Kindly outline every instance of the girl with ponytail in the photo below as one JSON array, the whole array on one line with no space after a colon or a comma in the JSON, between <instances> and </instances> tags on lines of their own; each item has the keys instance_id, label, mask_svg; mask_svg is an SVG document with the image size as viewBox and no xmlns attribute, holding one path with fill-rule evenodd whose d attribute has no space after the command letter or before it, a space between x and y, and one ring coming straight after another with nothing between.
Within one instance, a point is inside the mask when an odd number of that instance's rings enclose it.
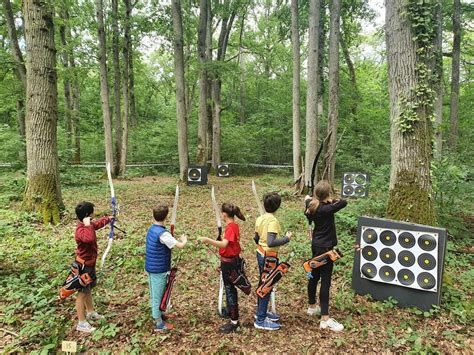
<instances>
[{"instance_id":1,"label":"girl with ponytail","mask_svg":"<svg viewBox=\"0 0 474 355\"><path fill-rule=\"evenodd\" d=\"M240 246L240 233L239 226L235 221L235 216L241 220L246 221L239 207L229 203L223 203L221 209L221 217L225 224L224 238L220 241L205 237L198 238L202 243L211 245L218 248L221 260L221 270L225 288L227 304L227 310L230 317L230 322L220 327L219 331L223 333L229 333L238 329L239 325L239 316L237 287L248 295L250 292L250 284L244 273L243 259L240 258L241 247Z\"/></svg>"}]
</instances>

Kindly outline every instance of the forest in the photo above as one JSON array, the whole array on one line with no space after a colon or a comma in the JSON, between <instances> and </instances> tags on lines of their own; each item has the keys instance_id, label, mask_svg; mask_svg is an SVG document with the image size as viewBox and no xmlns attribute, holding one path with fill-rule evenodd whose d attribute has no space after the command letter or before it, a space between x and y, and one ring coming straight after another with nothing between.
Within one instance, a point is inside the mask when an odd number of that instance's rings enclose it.
<instances>
[{"instance_id":1,"label":"forest","mask_svg":"<svg viewBox=\"0 0 474 355\"><path fill-rule=\"evenodd\" d=\"M195 352L282 352L295 353L386 352L474 353L472 325L474 321L474 154L469 142L474 139L474 2L464 0L0 0L0 350L4 353L69 351L64 342L74 342L74 352L108 353ZM361 263L370 247L363 232L372 218L373 229L410 230L417 239L432 232L439 245L435 248L436 270L431 272L439 288L428 292L411 287L387 286L382 280L370 281ZM306 194L323 203L349 202L334 218L341 259L335 260L329 299L330 315L344 326L342 333L321 329L324 319L309 314L304 262L313 257L317 219L309 238ZM94 308L105 317L90 323L96 328L89 334L78 332L75 303L85 292L60 300L58 294L77 255L78 204L84 200L93 203L96 217L112 216L106 227L97 231L97 285L94 289ZM161 202L170 207L165 226L170 226L172 238L187 234L187 246L172 251L171 264L178 269L171 299L174 331L157 331L150 312L149 273L145 264L148 227L154 222L153 212ZM291 230L288 244L281 247L280 261L292 266L272 292L282 327L274 333L258 329L254 311L261 300L254 291L263 281L254 236L260 219L269 214L265 200L276 191L282 203L275 215L281 225L281 237ZM221 203L238 205L246 221L239 221L241 253L253 291L247 296L239 291L240 327L225 336L218 329L225 321L217 312L223 261L216 246L216 223L224 229L229 217ZM364 194L346 194L346 176L364 176ZM331 199L318 198L320 181L328 181ZM208 176L203 183L193 183L192 171ZM416 306L430 298L429 309ZM372 292L360 292L360 286L374 287ZM215 244L203 245L206 236Z\"/></svg>"}]
</instances>

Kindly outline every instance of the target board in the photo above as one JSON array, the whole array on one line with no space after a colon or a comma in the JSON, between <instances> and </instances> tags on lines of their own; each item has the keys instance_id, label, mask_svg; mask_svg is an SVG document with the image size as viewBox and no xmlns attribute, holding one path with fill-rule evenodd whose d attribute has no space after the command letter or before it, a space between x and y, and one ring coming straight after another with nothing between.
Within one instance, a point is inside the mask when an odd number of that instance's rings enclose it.
<instances>
[{"instance_id":1,"label":"target board","mask_svg":"<svg viewBox=\"0 0 474 355\"><path fill-rule=\"evenodd\" d=\"M228 164L218 164L217 169L217 176L220 177L229 177L230 175L230 169Z\"/></svg>"},{"instance_id":2,"label":"target board","mask_svg":"<svg viewBox=\"0 0 474 355\"><path fill-rule=\"evenodd\" d=\"M361 247L361 252L356 252L354 263L352 285L357 294L370 294L374 299L383 300L391 297L397 300L400 306L415 306L427 311L434 305L440 305L442 276L446 243L446 230L434 227L360 216L357 237L357 242Z\"/></svg>"},{"instance_id":3,"label":"target board","mask_svg":"<svg viewBox=\"0 0 474 355\"><path fill-rule=\"evenodd\" d=\"M358 173L348 172L343 174L342 181L342 186L341 193L343 197L367 197L368 193L369 175L365 173Z\"/></svg>"},{"instance_id":4,"label":"target board","mask_svg":"<svg viewBox=\"0 0 474 355\"><path fill-rule=\"evenodd\" d=\"M187 185L206 185L208 180L207 173L207 167L205 166L189 166L187 170Z\"/></svg>"}]
</instances>

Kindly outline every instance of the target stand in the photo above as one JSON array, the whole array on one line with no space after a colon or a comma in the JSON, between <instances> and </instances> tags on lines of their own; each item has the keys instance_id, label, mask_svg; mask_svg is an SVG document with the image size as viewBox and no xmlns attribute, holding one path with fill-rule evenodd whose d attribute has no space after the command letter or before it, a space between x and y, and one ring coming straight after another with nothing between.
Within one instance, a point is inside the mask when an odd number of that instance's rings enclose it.
<instances>
[{"instance_id":1,"label":"target stand","mask_svg":"<svg viewBox=\"0 0 474 355\"><path fill-rule=\"evenodd\" d=\"M352 281L352 286L356 293L362 295L370 294L375 300L386 300L390 297L398 301L398 305L404 307L414 306L426 311L431 309L433 305L440 306L443 268L446 246L446 230L441 228L370 217L359 217L357 236L357 244L361 246L361 251L355 253Z\"/></svg>"},{"instance_id":2,"label":"target stand","mask_svg":"<svg viewBox=\"0 0 474 355\"><path fill-rule=\"evenodd\" d=\"M342 186L341 193L342 197L367 197L368 193L369 175L365 173L348 172L343 174L342 181Z\"/></svg>"}]
</instances>

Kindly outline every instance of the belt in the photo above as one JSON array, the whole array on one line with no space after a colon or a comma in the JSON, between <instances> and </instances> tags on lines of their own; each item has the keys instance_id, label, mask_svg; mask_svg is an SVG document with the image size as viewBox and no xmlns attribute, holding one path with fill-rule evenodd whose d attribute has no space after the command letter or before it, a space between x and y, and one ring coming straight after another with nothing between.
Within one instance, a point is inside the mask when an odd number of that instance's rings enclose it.
<instances>
[{"instance_id":1,"label":"belt","mask_svg":"<svg viewBox=\"0 0 474 355\"><path fill-rule=\"evenodd\" d=\"M272 257L276 257L278 256L278 252L274 251L267 251L260 245L258 245L257 249L259 253L263 255L264 256Z\"/></svg>"},{"instance_id":2,"label":"belt","mask_svg":"<svg viewBox=\"0 0 474 355\"><path fill-rule=\"evenodd\" d=\"M236 258L238 261L239 256L229 257L231 258L222 256L220 257L222 262L229 263L236 261Z\"/></svg>"}]
</instances>

